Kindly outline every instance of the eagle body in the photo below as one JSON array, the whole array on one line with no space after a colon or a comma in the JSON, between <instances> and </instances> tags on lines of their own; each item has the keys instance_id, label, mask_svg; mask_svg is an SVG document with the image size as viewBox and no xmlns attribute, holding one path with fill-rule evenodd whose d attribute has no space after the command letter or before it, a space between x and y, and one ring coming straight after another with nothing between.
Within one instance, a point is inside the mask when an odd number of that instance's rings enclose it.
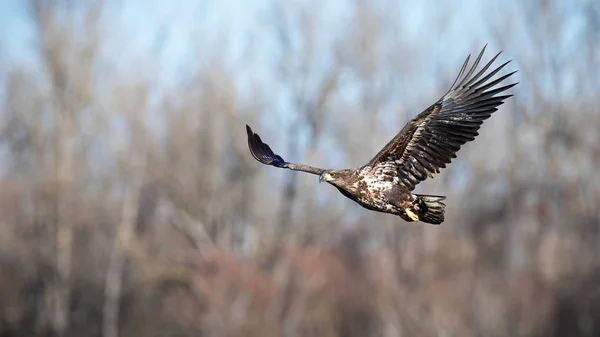
<instances>
[{"instance_id":1,"label":"eagle body","mask_svg":"<svg viewBox=\"0 0 600 337\"><path fill-rule=\"evenodd\" d=\"M512 83L498 87L498 85L515 73L514 71L495 79L491 78L507 65L510 61L504 63L492 70L487 71L501 53L497 54L477 72L477 67L485 50L485 46L468 71L470 55L465 61L456 79L447 92L436 102L409 121L392 140L381 149L367 164L355 169L338 170L317 168L312 166L287 162L275 152L246 124L249 149L254 158L264 164L319 175L319 182L324 181L334 186L345 196L367 209L396 215L409 222L420 221L432 224L441 224L444 220L445 205L442 201L444 196L414 194L413 190L420 182L437 174L455 158L462 145L474 140L482 123L492 115L504 101L513 95L499 95L518 83Z\"/></svg>"},{"instance_id":2,"label":"eagle body","mask_svg":"<svg viewBox=\"0 0 600 337\"><path fill-rule=\"evenodd\" d=\"M415 221L414 214L418 217L424 215L429 209L426 203L422 200L422 196L412 194L410 190L400 183L398 178L389 179L388 176L380 174L379 170L374 170L368 166L352 170L332 170L328 173L324 173L319 180L329 182L337 188L343 195L369 210L397 215L409 222ZM407 209L413 210L413 217L406 212ZM445 199L443 197L435 197L437 201Z\"/></svg>"}]
</instances>

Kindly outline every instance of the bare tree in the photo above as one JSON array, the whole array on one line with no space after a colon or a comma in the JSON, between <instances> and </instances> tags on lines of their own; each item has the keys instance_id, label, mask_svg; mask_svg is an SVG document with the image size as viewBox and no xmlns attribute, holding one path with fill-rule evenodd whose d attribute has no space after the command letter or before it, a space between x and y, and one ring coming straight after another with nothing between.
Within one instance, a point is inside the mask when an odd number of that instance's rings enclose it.
<instances>
[{"instance_id":1,"label":"bare tree","mask_svg":"<svg viewBox=\"0 0 600 337\"><path fill-rule=\"evenodd\" d=\"M54 331L61 337L65 334L69 325L70 277L72 265L72 242L73 238L72 221L72 204L74 196L73 182L76 178L74 167L74 154L77 131L81 114L93 99L93 85L91 79L91 65L95 56L98 43L97 24L97 7L93 6L83 7L86 18L82 27L76 27L75 22L63 22L58 19L57 9L64 4L67 10L73 10L78 4L31 0L30 5L31 13L39 41L40 54L49 84L50 106L53 112L53 145L54 151L53 166L55 189L55 212L54 217L56 278L50 292L52 316L51 320ZM81 43L76 35L71 34L79 28L86 32L85 42ZM72 62L75 58L79 62Z\"/></svg>"},{"instance_id":2,"label":"bare tree","mask_svg":"<svg viewBox=\"0 0 600 337\"><path fill-rule=\"evenodd\" d=\"M600 330L600 298L598 294L600 180L595 173L600 162L598 79L600 6L591 0L488 3L470 8L471 15L485 17L483 23L433 2L422 8L395 1L324 2L267 3L256 13L267 13L271 20L247 30L247 47L241 53L234 34L218 21L219 29L204 30L187 41L193 61L182 64L183 76L168 74L174 81L163 81L163 60L152 53L133 55L104 32L103 10L112 11L110 20L119 20L114 7L89 2L28 0L37 44L34 66L7 62L0 69L0 157L0 336L171 335L277 336L290 334L324 336L596 336ZM419 187L448 195L447 222L437 227L405 223L395 217L366 211L309 178L260 166L248 153L243 124L254 124L284 158L329 166L362 164L453 80L462 57L490 41L489 49L503 49L521 78L512 98L483 126L478 140L462 149L456 161L432 181ZM250 14L238 26L255 20Z\"/></svg>"},{"instance_id":3,"label":"bare tree","mask_svg":"<svg viewBox=\"0 0 600 337\"><path fill-rule=\"evenodd\" d=\"M105 300L103 310L103 322L102 329L104 337L119 337L119 323L122 289L125 269L127 247L131 246L140 202L142 188L145 181L147 160L150 144L150 139L147 134L148 130L145 122L146 104L148 100L147 93L148 89L143 85L139 85L127 90L121 89L115 96L122 100L115 106L122 109L129 125L129 132L132 136L132 143L128 146L130 150L123 153L116 148L117 156L126 155L125 166L125 174L130 182L124 188L120 222L117 226L113 249L106 274L105 287Z\"/></svg>"}]
</instances>

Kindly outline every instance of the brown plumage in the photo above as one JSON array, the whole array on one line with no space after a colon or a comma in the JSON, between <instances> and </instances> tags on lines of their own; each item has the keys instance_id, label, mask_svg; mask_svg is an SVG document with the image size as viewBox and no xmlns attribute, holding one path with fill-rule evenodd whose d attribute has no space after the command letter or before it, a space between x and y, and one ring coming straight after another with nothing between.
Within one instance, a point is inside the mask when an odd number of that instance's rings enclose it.
<instances>
[{"instance_id":1,"label":"brown plumage","mask_svg":"<svg viewBox=\"0 0 600 337\"><path fill-rule=\"evenodd\" d=\"M474 140L482 123L511 95L497 95L518 84L514 83L498 87L500 83L516 72L512 72L493 80L490 79L511 61L506 62L491 71L487 72L500 53L496 55L480 70L475 72L485 50L485 46L472 66L467 71L470 55L465 61L456 79L446 94L435 103L407 123L401 131L378 153L365 165L355 169L335 170L316 168L311 166L289 163L272 151L250 127L246 125L250 151L256 160L264 164L320 175L319 180L328 182L334 186L344 195L368 209L398 215L406 221L421 221L433 224L441 224L444 220L444 196L431 196L412 193L416 185L428 177L432 177L448 165L464 143Z\"/></svg>"}]
</instances>

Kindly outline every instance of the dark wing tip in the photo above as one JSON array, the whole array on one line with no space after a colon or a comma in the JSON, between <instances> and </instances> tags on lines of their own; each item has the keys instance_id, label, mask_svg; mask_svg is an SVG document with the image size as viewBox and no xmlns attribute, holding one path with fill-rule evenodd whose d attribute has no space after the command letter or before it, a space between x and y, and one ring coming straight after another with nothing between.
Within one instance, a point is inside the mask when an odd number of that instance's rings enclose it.
<instances>
[{"instance_id":1,"label":"dark wing tip","mask_svg":"<svg viewBox=\"0 0 600 337\"><path fill-rule=\"evenodd\" d=\"M278 167L283 167L286 163L281 156L275 154L267 144L262 141L259 135L253 132L250 126L246 125L246 129L248 137L248 141L249 149L254 158L258 161L264 164L268 165L272 165Z\"/></svg>"}]
</instances>

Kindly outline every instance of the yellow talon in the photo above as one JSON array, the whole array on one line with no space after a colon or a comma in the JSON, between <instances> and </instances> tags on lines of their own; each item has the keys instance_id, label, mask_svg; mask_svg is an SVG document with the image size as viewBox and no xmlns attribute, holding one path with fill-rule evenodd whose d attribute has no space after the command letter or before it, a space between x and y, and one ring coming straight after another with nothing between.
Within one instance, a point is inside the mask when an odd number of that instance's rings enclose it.
<instances>
[{"instance_id":1,"label":"yellow talon","mask_svg":"<svg viewBox=\"0 0 600 337\"><path fill-rule=\"evenodd\" d=\"M408 208L406 208L405 211L406 213L410 218L411 219L416 222L417 221L419 221L419 219L418 215L413 212L413 211Z\"/></svg>"}]
</instances>

